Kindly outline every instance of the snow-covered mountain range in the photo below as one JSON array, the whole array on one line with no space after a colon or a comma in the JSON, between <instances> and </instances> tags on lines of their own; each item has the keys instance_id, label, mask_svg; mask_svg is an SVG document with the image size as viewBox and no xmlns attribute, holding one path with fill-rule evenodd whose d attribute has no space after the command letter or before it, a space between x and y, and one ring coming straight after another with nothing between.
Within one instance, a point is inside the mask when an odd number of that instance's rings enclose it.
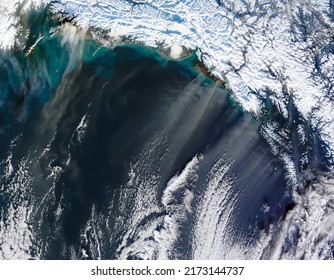
<instances>
[{"instance_id":1,"label":"snow-covered mountain range","mask_svg":"<svg viewBox=\"0 0 334 280\"><path fill-rule=\"evenodd\" d=\"M124 38L152 47L168 50L170 58L178 59L184 48L193 50L213 75L222 80L231 91L234 98L244 109L265 120L261 130L262 136L267 140L272 152L285 166L287 182L295 189L294 199L297 205L287 216L281 226L263 237L246 257L287 258L315 258L332 253L324 249L333 243L334 188L330 169L333 162L334 140L334 1L330 0L151 0L143 1L125 0L62 0L53 2L54 7L76 17L76 21L82 28L97 27L93 32L97 39L107 46L122 42ZM18 6L14 1L0 0L0 41L3 48L10 47L14 39L15 31L15 12ZM324 148L323 157L318 156L317 147ZM23 6L27 10L31 2L27 1ZM242 252L233 256L242 258ZM287 239L291 246L286 250ZM103 30L103 37L99 30ZM277 110L274 114L272 108Z\"/></svg>"}]
</instances>

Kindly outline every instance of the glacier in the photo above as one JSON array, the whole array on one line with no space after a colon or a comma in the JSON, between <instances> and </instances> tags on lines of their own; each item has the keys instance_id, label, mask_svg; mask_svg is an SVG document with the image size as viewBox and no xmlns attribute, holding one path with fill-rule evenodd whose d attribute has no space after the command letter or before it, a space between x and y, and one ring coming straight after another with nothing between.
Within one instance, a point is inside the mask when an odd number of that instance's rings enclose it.
<instances>
[{"instance_id":1,"label":"glacier","mask_svg":"<svg viewBox=\"0 0 334 280\"><path fill-rule=\"evenodd\" d=\"M323 139L328 143L331 153L334 149L334 143L331 136L334 127L331 115L333 87L333 65L334 61L332 36L334 24L333 5L330 0L284 1L264 1L256 0L218 1L214 0L202 1L175 0L171 1L89 0L62 0L50 2L56 7L68 13L76 16L76 20L82 27L93 26L107 30L108 36L117 42L117 38L127 37L134 41L153 47L169 47L178 51L179 46L194 50L212 74L222 79L234 94L237 101L246 109L257 115L261 115L262 102L261 98L270 95L270 99L277 105L284 116L288 118L287 97L291 96L304 118L309 120L320 129ZM9 46L13 42L15 22L8 21L8 15L14 12L18 2L1 0L1 46ZM28 8L30 1L25 1L23 7ZM103 40L106 45L112 45L111 41ZM35 4L43 2L34 0Z\"/></svg>"},{"instance_id":2,"label":"glacier","mask_svg":"<svg viewBox=\"0 0 334 280\"><path fill-rule=\"evenodd\" d=\"M258 96L265 96L269 91L274 93L272 98L284 115L288 116L286 96L292 96L305 119L314 115L316 120L320 121L324 127L323 137L331 144L332 119L328 113L332 105L329 97L333 92L333 54L332 50L333 18L331 1L217 1L213 0L205 1L125 1L121 0L111 1L75 1L60 1L58 7L69 13L75 14L79 23L107 29L111 37L127 36L153 47L164 45L171 46L175 44L196 50L197 54L213 74L223 79L231 89L244 108L258 114L262 111ZM321 106L320 113L316 108Z\"/></svg>"},{"instance_id":3,"label":"glacier","mask_svg":"<svg viewBox=\"0 0 334 280\"><path fill-rule=\"evenodd\" d=\"M235 100L246 110L253 113L256 118L263 118L268 114L268 104L278 110L276 115L267 117L260 131L275 156L284 163L286 179L294 190L295 207L289 212L279 227L272 227L260 237L258 243L249 247L241 242L226 249L226 254L211 252L215 258L283 258L287 259L304 258L332 258L334 235L332 223L334 216L334 186L332 169L334 146L334 118L333 112L334 76L334 3L330 0L235 0L218 1L214 0L149 0L145 1L125 0L61 0L52 2L56 8L73 16L84 31L91 26L97 28L94 34L106 47L121 44L124 38L155 48L169 50L172 58L177 60L183 47L194 52L212 74L221 80L231 91ZM27 249L32 243L33 235L26 221L31 214L23 202L21 208L12 211L16 217L1 235L9 239L12 233L17 238L11 243L16 244L19 257L27 258ZM2 47L11 47L15 33L15 17L11 16L17 8L16 2L0 0L1 43ZM175 243L176 233L155 233L148 250L155 250L156 242L168 247L171 238ZM214 241L216 232L207 240L199 234L196 241L200 244L193 254L196 258L210 258L206 254L205 242ZM315 147L318 143L325 148L326 163L313 151L304 151L305 147ZM102 217L97 218L93 208L92 215L82 236L86 241L88 233ZM165 201L171 188L183 188L182 181L180 186L175 186L178 176L171 179L165 190ZM165 216L162 221L168 228L174 226L172 218ZM203 199L217 204L210 189ZM186 167L184 173L188 173L191 166L201 158L195 156ZM119 248L120 259L131 248ZM8 160L8 173L12 172L10 154ZM107 36L102 38L98 30L103 30ZM23 7L27 10L31 2L26 1ZM85 126L83 118L77 129ZM220 232L225 228L223 223L218 226ZM160 252L160 257L166 258L166 252ZM139 239L135 247L143 246ZM210 226L210 220L203 220ZM10 252L4 246L3 252ZM208 178L210 183L215 178ZM33 1L37 4L44 1ZM11 184L12 189L18 186ZM144 257L151 255L146 252Z\"/></svg>"}]
</instances>

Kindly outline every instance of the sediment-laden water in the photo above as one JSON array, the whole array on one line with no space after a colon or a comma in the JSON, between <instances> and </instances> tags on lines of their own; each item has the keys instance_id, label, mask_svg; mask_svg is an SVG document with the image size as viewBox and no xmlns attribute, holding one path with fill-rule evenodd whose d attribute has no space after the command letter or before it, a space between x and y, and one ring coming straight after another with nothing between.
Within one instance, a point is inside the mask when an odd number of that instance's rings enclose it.
<instances>
[{"instance_id":1,"label":"sediment-laden water","mask_svg":"<svg viewBox=\"0 0 334 280\"><path fill-rule=\"evenodd\" d=\"M187 259L268 258L275 256L268 240L281 225L296 203L294 192L302 188L287 179L288 170L280 158L268 135L273 123L284 127L285 123L271 107L265 118L256 119L235 103L227 89L194 70L195 57L191 56L183 60L170 60L152 49L136 45L104 47L70 22L62 21L48 9L26 14L14 48L0 51L0 257L4 259L14 258L69 259ZM313 168L322 168L322 151L319 147L319 160L314 161ZM285 245L287 252L293 247L293 243ZM295 155L304 153L293 148ZM280 143L284 147L290 143Z\"/></svg>"}]
</instances>

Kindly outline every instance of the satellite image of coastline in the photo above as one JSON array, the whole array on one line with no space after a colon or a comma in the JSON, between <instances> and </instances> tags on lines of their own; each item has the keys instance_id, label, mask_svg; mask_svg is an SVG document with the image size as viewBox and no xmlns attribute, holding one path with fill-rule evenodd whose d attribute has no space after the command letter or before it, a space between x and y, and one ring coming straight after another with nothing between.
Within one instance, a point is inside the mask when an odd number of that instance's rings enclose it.
<instances>
[{"instance_id":1,"label":"satellite image of coastline","mask_svg":"<svg viewBox=\"0 0 334 280\"><path fill-rule=\"evenodd\" d=\"M20 1L0 0L0 259L103 260L211 260L334 259L334 175L333 170L334 136L334 0L100 0Z\"/></svg>"}]
</instances>

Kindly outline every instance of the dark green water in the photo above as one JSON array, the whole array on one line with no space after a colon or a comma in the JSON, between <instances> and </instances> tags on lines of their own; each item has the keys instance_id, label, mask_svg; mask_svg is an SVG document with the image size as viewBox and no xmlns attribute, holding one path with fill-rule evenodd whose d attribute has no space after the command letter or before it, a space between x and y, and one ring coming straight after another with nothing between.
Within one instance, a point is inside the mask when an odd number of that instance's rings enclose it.
<instances>
[{"instance_id":1,"label":"dark green water","mask_svg":"<svg viewBox=\"0 0 334 280\"><path fill-rule=\"evenodd\" d=\"M32 258L58 259L81 258L157 258L162 256L160 248L169 247L168 258L193 258L196 254L194 243L198 245L197 230L200 226L203 209L220 221L228 221L226 230L233 233L231 240L245 240L249 243L255 242L261 231L267 231L291 206L289 193L286 189L281 168L275 161L267 145L258 132L261 124L235 104L228 95L228 91L193 69L194 55L182 61L168 60L153 49L132 45L107 48L87 37L70 24L59 27L59 19L46 9L43 13L37 13L26 17L26 25L32 30L26 42L20 36L13 50L0 52L0 140L0 180L2 187L0 191L0 203L1 219L4 223L19 211L29 212L24 221L29 225L24 231L32 232L29 245L18 245L8 236L6 242L13 243L12 251L2 250L3 259L20 250ZM218 198L216 205L205 205L204 200L211 191L213 204ZM226 234L212 227L215 237L223 239ZM40 36L44 36L30 52L30 48ZM159 241L155 240L154 233L164 237ZM224 204L226 200L234 201L231 205ZM140 239L144 232L148 237ZM55 34L53 28L59 28Z\"/></svg>"}]
</instances>

